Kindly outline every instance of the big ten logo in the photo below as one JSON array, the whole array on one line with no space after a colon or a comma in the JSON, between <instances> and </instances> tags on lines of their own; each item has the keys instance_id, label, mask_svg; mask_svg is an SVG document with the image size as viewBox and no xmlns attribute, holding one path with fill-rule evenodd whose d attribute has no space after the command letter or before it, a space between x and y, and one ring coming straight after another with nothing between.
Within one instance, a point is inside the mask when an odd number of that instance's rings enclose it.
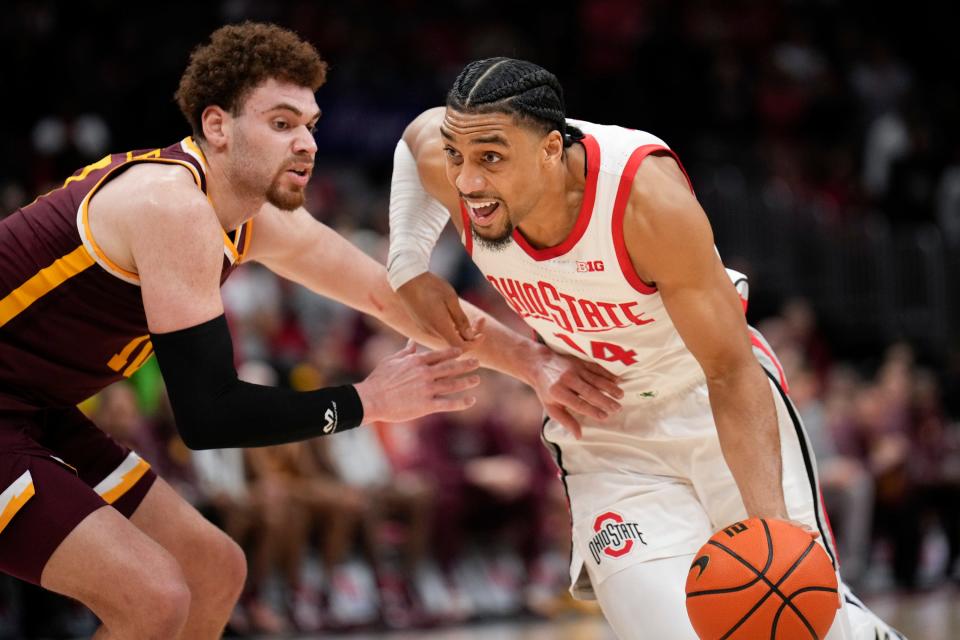
<instances>
[{"instance_id":1,"label":"big ten logo","mask_svg":"<svg viewBox=\"0 0 960 640\"><path fill-rule=\"evenodd\" d=\"M596 260L592 261L576 261L577 272L603 272L605 269L604 264L602 260Z\"/></svg>"},{"instance_id":2,"label":"big ten logo","mask_svg":"<svg viewBox=\"0 0 960 640\"><path fill-rule=\"evenodd\" d=\"M722 531L728 536L732 538L738 534L743 532L748 529L747 525L742 522L738 522L731 525Z\"/></svg>"}]
</instances>

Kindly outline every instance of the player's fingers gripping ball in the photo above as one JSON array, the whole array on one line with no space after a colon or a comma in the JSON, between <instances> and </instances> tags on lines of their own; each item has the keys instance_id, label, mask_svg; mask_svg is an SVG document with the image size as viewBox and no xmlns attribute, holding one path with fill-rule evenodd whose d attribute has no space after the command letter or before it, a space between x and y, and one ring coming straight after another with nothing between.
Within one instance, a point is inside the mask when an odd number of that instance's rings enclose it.
<instances>
[{"instance_id":1,"label":"player's fingers gripping ball","mask_svg":"<svg viewBox=\"0 0 960 640\"><path fill-rule=\"evenodd\" d=\"M732 525L714 534L696 554L686 581L686 607L693 627L701 640L822 640L831 627L839 605L836 574L827 553L806 531L782 521L753 518Z\"/></svg>"}]
</instances>

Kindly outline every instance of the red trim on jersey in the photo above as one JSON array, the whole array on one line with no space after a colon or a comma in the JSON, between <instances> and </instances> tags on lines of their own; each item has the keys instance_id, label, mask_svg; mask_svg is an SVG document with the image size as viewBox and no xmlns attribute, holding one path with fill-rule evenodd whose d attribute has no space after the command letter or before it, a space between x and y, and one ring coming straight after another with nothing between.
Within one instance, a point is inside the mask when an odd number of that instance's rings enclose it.
<instances>
[{"instance_id":1,"label":"red trim on jersey","mask_svg":"<svg viewBox=\"0 0 960 640\"><path fill-rule=\"evenodd\" d=\"M622 272L625 278L632 287L644 295L650 295L657 292L656 287L643 281L636 272L627 250L623 230L625 213L635 175L641 163L651 152L667 150L664 146L653 144L640 146L634 150L625 165L618 188L615 200L612 218L612 233L616 256Z\"/></svg>"},{"instance_id":2,"label":"red trim on jersey","mask_svg":"<svg viewBox=\"0 0 960 640\"><path fill-rule=\"evenodd\" d=\"M558 245L541 249L537 249L530 244L516 228L513 233L513 238L517 245L536 261L544 261L561 256L569 252L582 237L588 227L594 207L600 163L600 146L592 135L586 135L581 141L584 147L586 159L587 171L581 208L575 224L567 238Z\"/></svg>"},{"instance_id":3,"label":"red trim on jersey","mask_svg":"<svg viewBox=\"0 0 960 640\"><path fill-rule=\"evenodd\" d=\"M630 200L630 191L633 186L633 179L637 174L641 162L650 154L661 151L669 153L683 173L683 177L687 179L687 185L693 192L693 183L676 154L673 150L658 144L646 144L633 150L623 169L623 173L620 177L620 185L617 189L617 196L613 203L613 246L617 254L617 261L624 276L633 288L645 295L656 293L657 287L643 281L633 267L633 263L630 259L630 254L627 250L627 244L623 237L623 219L627 211L627 204Z\"/></svg>"},{"instance_id":4,"label":"red trim on jersey","mask_svg":"<svg viewBox=\"0 0 960 640\"><path fill-rule=\"evenodd\" d=\"M470 218L462 198L459 203L461 215L463 231L463 239L465 248L468 255L472 257L473 245L472 228Z\"/></svg>"},{"instance_id":5,"label":"red trim on jersey","mask_svg":"<svg viewBox=\"0 0 960 640\"><path fill-rule=\"evenodd\" d=\"M750 335L752 345L760 349L763 353L767 355L777 369L780 384L785 394L789 394L789 390L783 369L778 359L756 335L751 332Z\"/></svg>"},{"instance_id":6,"label":"red trim on jersey","mask_svg":"<svg viewBox=\"0 0 960 640\"><path fill-rule=\"evenodd\" d=\"M693 187L688 174L677 156L671 149L657 144L650 144L638 147L633 151L624 168L615 200L612 219L612 233L616 255L622 272L629 284L639 292L645 295L651 295L657 291L656 286L644 282L635 271L626 246L623 231L623 223L628 202L636 172L644 159L653 152L667 152L674 159L686 178L689 187L693 192Z\"/></svg>"}]
</instances>

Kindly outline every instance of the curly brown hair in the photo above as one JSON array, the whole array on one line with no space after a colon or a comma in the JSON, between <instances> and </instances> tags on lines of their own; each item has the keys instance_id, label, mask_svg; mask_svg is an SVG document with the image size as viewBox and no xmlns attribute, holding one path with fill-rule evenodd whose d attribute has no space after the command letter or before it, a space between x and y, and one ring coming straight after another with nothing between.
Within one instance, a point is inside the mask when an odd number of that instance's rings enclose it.
<instances>
[{"instance_id":1,"label":"curly brown hair","mask_svg":"<svg viewBox=\"0 0 960 640\"><path fill-rule=\"evenodd\" d=\"M192 128L194 137L203 139L201 116L206 107L216 105L236 116L241 112L244 100L249 92L265 81L271 78L311 88L314 92L325 82L327 66L313 46L291 31L273 24L245 22L241 24L221 27L212 33L208 44L198 45L191 54L189 63L181 78L175 97L180 109Z\"/></svg>"}]
</instances>

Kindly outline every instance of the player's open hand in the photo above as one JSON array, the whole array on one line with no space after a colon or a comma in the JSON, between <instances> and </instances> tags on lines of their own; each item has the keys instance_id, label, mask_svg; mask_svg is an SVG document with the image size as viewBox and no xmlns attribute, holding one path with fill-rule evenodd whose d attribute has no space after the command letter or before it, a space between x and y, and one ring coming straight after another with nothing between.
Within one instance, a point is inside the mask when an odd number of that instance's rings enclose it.
<instances>
[{"instance_id":1,"label":"player's open hand","mask_svg":"<svg viewBox=\"0 0 960 640\"><path fill-rule=\"evenodd\" d=\"M415 344L410 340L405 348L381 361L365 380L355 385L364 409L364 423L379 421L395 422L415 419L435 412L464 410L475 404L475 397L461 393L478 385L481 379L474 372L480 364L476 358L459 358L463 350L455 348L417 353Z\"/></svg>"},{"instance_id":2,"label":"player's open hand","mask_svg":"<svg viewBox=\"0 0 960 640\"><path fill-rule=\"evenodd\" d=\"M468 350L481 339L480 328L472 326L460 305L458 296L452 286L441 278L428 271L417 276L398 288L397 292L411 316L424 331L441 338L450 346Z\"/></svg>"},{"instance_id":3,"label":"player's open hand","mask_svg":"<svg viewBox=\"0 0 960 640\"><path fill-rule=\"evenodd\" d=\"M618 384L618 377L595 363L581 360L572 356L562 355L545 349L542 361L538 363L533 386L548 415L561 424L578 439L583 435L580 423L573 413L595 420L604 420L622 408L618 400L623 398L624 393Z\"/></svg>"}]
</instances>

